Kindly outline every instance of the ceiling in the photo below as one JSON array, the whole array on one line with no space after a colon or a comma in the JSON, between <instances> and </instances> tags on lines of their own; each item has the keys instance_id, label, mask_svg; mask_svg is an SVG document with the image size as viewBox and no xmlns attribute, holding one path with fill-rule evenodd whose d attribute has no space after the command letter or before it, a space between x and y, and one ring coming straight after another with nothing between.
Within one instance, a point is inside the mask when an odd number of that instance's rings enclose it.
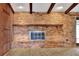
<instances>
[{"instance_id":1,"label":"ceiling","mask_svg":"<svg viewBox=\"0 0 79 59\"><path fill-rule=\"evenodd\" d=\"M30 12L30 8L29 3L11 3L12 9L13 7L14 12ZM32 12L47 12L51 4L52 3L32 3ZM52 9L51 12L64 12L74 3L56 3ZM73 8L70 12L79 12L79 4Z\"/></svg>"}]
</instances>

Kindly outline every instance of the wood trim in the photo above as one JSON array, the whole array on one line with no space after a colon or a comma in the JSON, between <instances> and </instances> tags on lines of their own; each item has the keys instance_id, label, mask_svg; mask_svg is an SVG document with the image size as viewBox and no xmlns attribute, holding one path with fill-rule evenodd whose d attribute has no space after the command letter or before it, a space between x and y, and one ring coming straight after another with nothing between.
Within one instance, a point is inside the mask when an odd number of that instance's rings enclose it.
<instances>
[{"instance_id":1,"label":"wood trim","mask_svg":"<svg viewBox=\"0 0 79 59\"><path fill-rule=\"evenodd\" d=\"M65 12L65 14L69 13L74 7L78 5L78 3L73 3Z\"/></svg>"},{"instance_id":2,"label":"wood trim","mask_svg":"<svg viewBox=\"0 0 79 59\"><path fill-rule=\"evenodd\" d=\"M8 5L12 11L14 13L15 13L11 5L10 4L9 2Z\"/></svg>"},{"instance_id":3,"label":"wood trim","mask_svg":"<svg viewBox=\"0 0 79 59\"><path fill-rule=\"evenodd\" d=\"M29 3L30 7L30 14L32 14L32 3Z\"/></svg>"},{"instance_id":4,"label":"wood trim","mask_svg":"<svg viewBox=\"0 0 79 59\"><path fill-rule=\"evenodd\" d=\"M56 3L51 3L51 4L47 12L48 13L50 13Z\"/></svg>"}]
</instances>

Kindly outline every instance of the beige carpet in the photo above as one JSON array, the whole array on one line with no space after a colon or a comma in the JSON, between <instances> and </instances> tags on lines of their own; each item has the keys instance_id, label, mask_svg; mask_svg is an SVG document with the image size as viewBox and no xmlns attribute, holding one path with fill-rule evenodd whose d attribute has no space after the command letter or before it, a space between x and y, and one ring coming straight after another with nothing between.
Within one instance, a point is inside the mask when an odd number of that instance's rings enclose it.
<instances>
[{"instance_id":1,"label":"beige carpet","mask_svg":"<svg viewBox=\"0 0 79 59\"><path fill-rule=\"evenodd\" d=\"M17 49L12 49L5 54L4 56L79 56L79 48L15 48Z\"/></svg>"}]
</instances>

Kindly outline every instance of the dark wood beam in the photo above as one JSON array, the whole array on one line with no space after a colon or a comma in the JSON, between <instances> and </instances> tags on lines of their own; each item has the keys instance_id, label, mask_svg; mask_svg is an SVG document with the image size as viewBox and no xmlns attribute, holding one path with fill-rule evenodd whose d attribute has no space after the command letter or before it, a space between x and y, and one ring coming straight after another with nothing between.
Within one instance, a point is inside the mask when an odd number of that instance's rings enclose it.
<instances>
[{"instance_id":1,"label":"dark wood beam","mask_svg":"<svg viewBox=\"0 0 79 59\"><path fill-rule=\"evenodd\" d=\"M57 26L55 27L59 26L63 26L63 24L54 24L56 25L52 24L31 24L23 25L13 24L13 26Z\"/></svg>"},{"instance_id":2,"label":"dark wood beam","mask_svg":"<svg viewBox=\"0 0 79 59\"><path fill-rule=\"evenodd\" d=\"M29 3L30 7L30 14L32 14L32 3Z\"/></svg>"},{"instance_id":3,"label":"dark wood beam","mask_svg":"<svg viewBox=\"0 0 79 59\"><path fill-rule=\"evenodd\" d=\"M55 4L56 3L51 3L51 4L47 12L48 13L50 13L53 8Z\"/></svg>"},{"instance_id":4,"label":"dark wood beam","mask_svg":"<svg viewBox=\"0 0 79 59\"><path fill-rule=\"evenodd\" d=\"M74 7L78 5L78 3L73 3L65 12L65 14L69 13Z\"/></svg>"},{"instance_id":5,"label":"dark wood beam","mask_svg":"<svg viewBox=\"0 0 79 59\"><path fill-rule=\"evenodd\" d=\"M14 14L14 11L10 3L8 3L8 5Z\"/></svg>"}]
</instances>

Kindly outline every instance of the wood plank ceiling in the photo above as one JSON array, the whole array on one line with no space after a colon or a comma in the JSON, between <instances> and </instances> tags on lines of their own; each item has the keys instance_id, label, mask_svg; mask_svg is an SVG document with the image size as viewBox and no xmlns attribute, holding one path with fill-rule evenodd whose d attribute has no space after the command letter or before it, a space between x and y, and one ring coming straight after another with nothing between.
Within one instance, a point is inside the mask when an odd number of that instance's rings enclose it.
<instances>
[{"instance_id":1,"label":"wood plank ceiling","mask_svg":"<svg viewBox=\"0 0 79 59\"><path fill-rule=\"evenodd\" d=\"M14 12L30 12L31 15L33 12L46 12L48 14L52 12L64 12L66 15L67 13L72 12L73 9L75 9L75 6L76 8L79 8L79 7L76 7L78 5L78 3L69 3L69 4L68 3L20 3L20 4L19 3L12 3L10 4L11 5L14 11ZM20 7L17 9L18 6ZM23 11L22 8L24 8ZM22 6L24 6L22 7ZM77 12L76 10L75 10ZM19 5L20 5L20 6ZM25 8L26 7L26 8ZM74 11L73 12L74 12ZM78 12L79 12L79 11Z\"/></svg>"}]
</instances>

